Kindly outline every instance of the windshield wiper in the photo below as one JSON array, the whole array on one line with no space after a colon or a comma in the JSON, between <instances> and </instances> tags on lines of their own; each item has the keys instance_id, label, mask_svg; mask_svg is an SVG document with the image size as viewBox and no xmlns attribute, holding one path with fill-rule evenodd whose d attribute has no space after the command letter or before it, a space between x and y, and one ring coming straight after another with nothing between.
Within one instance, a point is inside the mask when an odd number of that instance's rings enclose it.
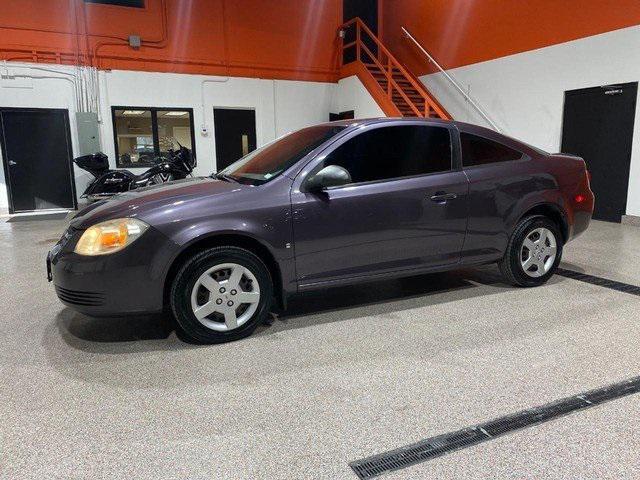
<instances>
[{"instance_id":1,"label":"windshield wiper","mask_svg":"<svg viewBox=\"0 0 640 480\"><path fill-rule=\"evenodd\" d=\"M220 173L217 173L212 175L212 177L216 179L225 180L234 183L239 183L239 181L233 177L232 176Z\"/></svg>"}]
</instances>

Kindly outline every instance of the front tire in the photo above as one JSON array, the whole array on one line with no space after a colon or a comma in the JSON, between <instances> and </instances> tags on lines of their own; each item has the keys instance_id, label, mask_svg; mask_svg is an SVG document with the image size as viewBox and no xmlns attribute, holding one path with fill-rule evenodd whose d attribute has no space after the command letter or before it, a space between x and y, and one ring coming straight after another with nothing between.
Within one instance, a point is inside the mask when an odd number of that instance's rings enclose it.
<instances>
[{"instance_id":1,"label":"front tire","mask_svg":"<svg viewBox=\"0 0 640 480\"><path fill-rule=\"evenodd\" d=\"M177 274L172 284L170 299L171 308L179 326L189 338L199 343L221 343L240 339L250 335L268 313L271 305L273 293L272 280L269 271L261 259L249 251L235 247L217 247L202 251L187 260Z\"/></svg>"},{"instance_id":2,"label":"front tire","mask_svg":"<svg viewBox=\"0 0 640 480\"><path fill-rule=\"evenodd\" d=\"M503 276L511 284L524 287L530 287L544 284L555 272L561 260L563 245L562 235L556 223L544 216L530 216L521 220L516 227L509 241L504 257L499 261L498 265Z\"/></svg>"}]
</instances>

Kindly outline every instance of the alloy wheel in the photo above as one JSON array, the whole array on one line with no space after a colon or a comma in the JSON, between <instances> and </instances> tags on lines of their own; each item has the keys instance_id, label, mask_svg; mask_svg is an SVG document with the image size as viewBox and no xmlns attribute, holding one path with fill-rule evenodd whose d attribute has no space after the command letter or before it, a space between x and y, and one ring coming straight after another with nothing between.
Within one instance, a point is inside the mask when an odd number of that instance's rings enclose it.
<instances>
[{"instance_id":1,"label":"alloy wheel","mask_svg":"<svg viewBox=\"0 0 640 480\"><path fill-rule=\"evenodd\" d=\"M223 332L233 330L241 326L251 319L258 307L260 299L260 288L256 277L247 267L234 263L223 263L210 268L203 273L196 281L191 293L191 307L194 315L201 324L212 330Z\"/></svg>"},{"instance_id":2,"label":"alloy wheel","mask_svg":"<svg viewBox=\"0 0 640 480\"><path fill-rule=\"evenodd\" d=\"M555 236L552 231L544 227L540 227L535 229L528 233L523 242L520 253L520 260L523 271L529 276L534 278L543 276L550 271L554 264L556 258L557 248L557 242Z\"/></svg>"}]
</instances>

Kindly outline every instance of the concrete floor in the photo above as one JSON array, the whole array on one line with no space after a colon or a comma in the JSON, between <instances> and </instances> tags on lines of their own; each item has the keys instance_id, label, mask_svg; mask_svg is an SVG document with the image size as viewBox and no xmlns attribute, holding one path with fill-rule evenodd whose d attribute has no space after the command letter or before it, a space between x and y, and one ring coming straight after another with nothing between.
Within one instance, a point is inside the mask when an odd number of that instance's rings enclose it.
<instances>
[{"instance_id":1,"label":"concrete floor","mask_svg":"<svg viewBox=\"0 0 640 480\"><path fill-rule=\"evenodd\" d=\"M640 297L556 276L545 286L533 290L505 287L493 267L309 294L295 299L287 316L240 342L215 346L194 346L179 341L166 317L91 320L62 306L45 278L44 257L65 227L63 221L0 223L1 299L0 334L0 477L9 479L132 478L138 479L355 478L347 462L640 374ZM615 401L390 474L385 478L637 478L640 462L640 394ZM640 228L595 222L586 234L566 247L563 266L640 285Z\"/></svg>"}]
</instances>

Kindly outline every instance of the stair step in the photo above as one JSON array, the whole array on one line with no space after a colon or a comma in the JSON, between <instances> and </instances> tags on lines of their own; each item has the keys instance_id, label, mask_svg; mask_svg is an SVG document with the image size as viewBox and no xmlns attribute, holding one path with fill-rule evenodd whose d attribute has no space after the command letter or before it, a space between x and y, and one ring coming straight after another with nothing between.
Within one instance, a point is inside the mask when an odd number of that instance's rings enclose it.
<instances>
[{"instance_id":1,"label":"stair step","mask_svg":"<svg viewBox=\"0 0 640 480\"><path fill-rule=\"evenodd\" d=\"M405 77L403 76L393 76L392 78L396 83L409 86L413 86L413 83ZM370 72L374 78L378 79L379 80L385 80L386 82L387 77L384 73L380 72Z\"/></svg>"},{"instance_id":2,"label":"stair step","mask_svg":"<svg viewBox=\"0 0 640 480\"><path fill-rule=\"evenodd\" d=\"M416 106L419 107L423 106L425 103L423 99L412 99L410 98L411 103ZM401 97L392 97L392 101L397 104L409 104Z\"/></svg>"},{"instance_id":3,"label":"stair step","mask_svg":"<svg viewBox=\"0 0 640 480\"><path fill-rule=\"evenodd\" d=\"M398 82L402 82L410 84L411 80L407 77L401 73L395 73L391 75L394 80ZM386 78L387 76L386 72L383 72L378 69L369 69L369 71L374 77L379 78Z\"/></svg>"},{"instance_id":4,"label":"stair step","mask_svg":"<svg viewBox=\"0 0 640 480\"><path fill-rule=\"evenodd\" d=\"M407 96L411 96L422 97L425 95L423 93L418 91L419 90L402 88L401 89ZM387 86L386 82L382 83L383 82L379 82L380 85L386 92ZM399 91L394 86L393 88L394 94Z\"/></svg>"},{"instance_id":5,"label":"stair step","mask_svg":"<svg viewBox=\"0 0 640 480\"><path fill-rule=\"evenodd\" d=\"M404 90L412 90L417 92L418 91L412 84L408 83L400 82L396 81L395 83L401 88ZM380 84L384 83L386 86L387 80L385 79L376 79Z\"/></svg>"},{"instance_id":6,"label":"stair step","mask_svg":"<svg viewBox=\"0 0 640 480\"><path fill-rule=\"evenodd\" d=\"M408 98L413 100L417 100L424 101L424 97L422 95L415 93L411 93L404 91L403 90L404 95ZM401 94L401 93L396 90L394 90L392 94L392 97L403 98Z\"/></svg>"},{"instance_id":7,"label":"stair step","mask_svg":"<svg viewBox=\"0 0 640 480\"><path fill-rule=\"evenodd\" d=\"M390 99L403 117L420 117L441 118L430 104L432 97L416 77L412 76L410 72L404 73L400 68L394 67L389 71L386 57L379 61L383 66L383 70L373 61L362 63L367 70L376 81L383 91L388 94L389 83L387 75L390 75L393 80L392 90ZM373 60L370 56L369 60Z\"/></svg>"}]
</instances>

